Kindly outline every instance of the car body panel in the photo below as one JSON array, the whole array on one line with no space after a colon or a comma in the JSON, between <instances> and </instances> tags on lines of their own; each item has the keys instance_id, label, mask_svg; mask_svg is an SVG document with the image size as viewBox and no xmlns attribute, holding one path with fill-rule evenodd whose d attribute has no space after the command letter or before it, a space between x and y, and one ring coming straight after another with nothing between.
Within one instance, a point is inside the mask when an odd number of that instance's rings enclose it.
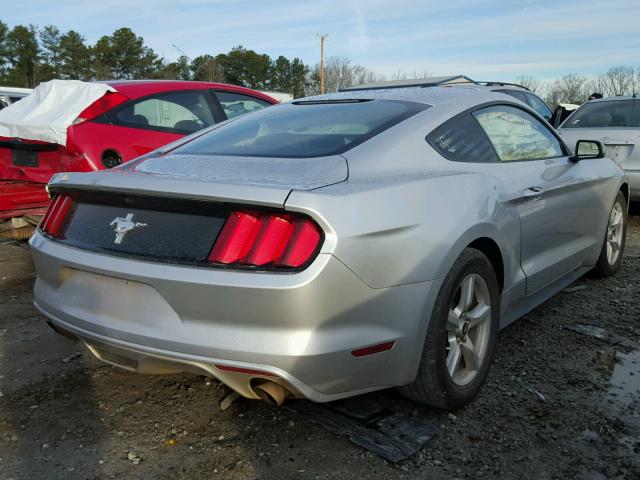
<instances>
[{"instance_id":1,"label":"car body panel","mask_svg":"<svg viewBox=\"0 0 640 480\"><path fill-rule=\"evenodd\" d=\"M331 255L322 253L306 271L291 275L258 275L250 273L167 265L91 253L51 242L38 233L31 239L36 267L41 272L35 287L37 306L53 318L65 322L64 328L75 328L113 339L160 350L255 365L267 365L285 372L314 388L320 395L337 395L354 386L350 370L341 379L335 377L334 371L347 361L360 370L356 389L370 388L382 382L392 384L397 371L407 372L404 376L409 382L413 366L409 355L403 355L404 347L413 347L413 338L424 304L423 291L428 290L429 284L418 284L376 291L368 287ZM390 338L398 342L393 351L354 363L349 352L354 345L361 346ZM216 330L215 336L210 335L213 324ZM390 363L398 368L386 369Z\"/></svg>"},{"instance_id":2,"label":"car body panel","mask_svg":"<svg viewBox=\"0 0 640 480\"><path fill-rule=\"evenodd\" d=\"M101 121L102 115L67 127L67 145L44 144L50 147L47 151L37 151L31 165L19 165L13 160L14 148L6 145L0 146L0 181L27 181L40 184L43 191L45 185L56 172L91 172L105 169L104 157L113 155L124 163L184 137L186 133L180 133L153 128L135 128L112 124L108 121ZM227 92L239 94L273 104L278 102L264 93L242 87L212 82L174 81L110 81L105 83L116 89L117 93L126 97L125 103L119 104L114 108L121 108L133 102L164 94L188 91L200 91L204 93L210 114L216 122L221 122L226 118L215 97L215 92ZM32 206L26 197L22 203L17 197L16 201L22 206L19 210L32 214L41 214L41 210L47 206L47 202ZM5 139L14 142L18 141L23 149L42 147L44 143L25 139ZM30 212L28 205L34 207Z\"/></svg>"},{"instance_id":3,"label":"car body panel","mask_svg":"<svg viewBox=\"0 0 640 480\"><path fill-rule=\"evenodd\" d=\"M634 108L633 121L637 127L601 127L597 128L583 127L567 127L574 116L580 109L575 110L563 123L557 131L573 151L578 140L597 140L602 142L605 147L607 156L613 158L622 166L629 177L630 182L631 196L632 200L640 200L640 147L640 103L633 97L613 97L593 100L587 104L613 102L629 100L634 101Z\"/></svg>"},{"instance_id":4,"label":"car body panel","mask_svg":"<svg viewBox=\"0 0 640 480\"><path fill-rule=\"evenodd\" d=\"M111 345L139 371L145 371L147 353L178 367L191 360L250 398L252 373L241 382L231 381L212 366L220 362L273 373L296 394L320 402L407 383L415 378L433 306L445 276L464 249L481 241L497 246L501 265L501 327L520 317L587 271L598 259L611 206L618 191L628 181L619 165L609 158L574 161L567 156L551 159L497 163L454 162L441 156L425 138L445 121L470 110L496 104L523 107L521 103L485 89L458 87L370 92L344 92L311 100L363 98L424 102L431 106L340 154L327 157L276 159L183 155L179 149L155 152L108 172L58 174L51 182L51 191L99 191L122 195L144 195L168 201L178 197L245 207L266 207L309 215L323 231L324 240L317 256L304 270L294 272L246 271L199 265L179 265L112 255L75 248L39 232L30 240L38 274L35 291L35 304L53 323L86 341ZM393 341L391 350L356 358L351 350ZM543 191L531 197L526 190L539 185Z\"/></svg>"},{"instance_id":5,"label":"car body panel","mask_svg":"<svg viewBox=\"0 0 640 480\"><path fill-rule=\"evenodd\" d=\"M564 128L560 127L559 132L565 142L574 150L577 140L597 140L602 142L609 157L613 158L622 166L629 176L631 189L631 197L635 200L640 200L640 183L636 179L640 172L640 128L622 128L618 129L604 128Z\"/></svg>"}]
</instances>

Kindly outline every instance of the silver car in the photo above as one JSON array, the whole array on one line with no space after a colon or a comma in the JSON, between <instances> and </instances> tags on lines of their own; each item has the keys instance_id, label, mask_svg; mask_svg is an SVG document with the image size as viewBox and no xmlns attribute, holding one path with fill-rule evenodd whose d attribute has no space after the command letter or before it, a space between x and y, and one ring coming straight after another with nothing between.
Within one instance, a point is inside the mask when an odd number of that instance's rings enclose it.
<instances>
[{"instance_id":1,"label":"silver car","mask_svg":"<svg viewBox=\"0 0 640 480\"><path fill-rule=\"evenodd\" d=\"M590 100L584 104L562 123L559 129L559 133L567 143L572 146L580 139L592 139L601 141L604 145L608 156L617 160L623 167L629 179L632 201L640 201L640 100L629 96L624 96Z\"/></svg>"},{"instance_id":2,"label":"silver car","mask_svg":"<svg viewBox=\"0 0 640 480\"><path fill-rule=\"evenodd\" d=\"M473 399L486 377L495 348L498 329L516 320L588 271L605 276L616 272L623 254L629 188L619 164L604 156L599 142L584 142L575 157L549 125L530 108L506 95L475 87L437 87L348 92L311 97L271 107L215 126L106 172L58 174L49 185L54 203L30 243L37 270L35 304L58 332L82 341L99 359L142 374L188 371L214 376L242 395L279 404L288 396L324 402L395 386L410 399L443 408L458 408Z\"/></svg>"}]
</instances>

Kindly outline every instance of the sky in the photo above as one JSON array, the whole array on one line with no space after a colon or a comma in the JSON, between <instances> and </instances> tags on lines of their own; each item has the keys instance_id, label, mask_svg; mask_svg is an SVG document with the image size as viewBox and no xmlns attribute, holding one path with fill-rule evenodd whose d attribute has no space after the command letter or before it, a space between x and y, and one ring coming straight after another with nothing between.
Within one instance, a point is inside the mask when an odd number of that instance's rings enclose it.
<instances>
[{"instance_id":1,"label":"sky","mask_svg":"<svg viewBox=\"0 0 640 480\"><path fill-rule=\"evenodd\" d=\"M434 75L465 74L476 80L512 80L525 74L544 80L550 80L571 72L590 77L619 64L640 67L640 0L313 0L234 1L230 0L63 0L58 1L22 0L19 8L3 9L1 20L12 26L19 24L32 24L41 27L52 23L64 31L72 29L82 34L90 43L120 27L129 27L160 55L171 61L181 54L171 45L176 45L191 58L207 53L215 55L239 45L273 56L298 57L310 65L319 62L319 34L329 34L325 46L325 56L343 56L378 73L392 75L396 72L428 72Z\"/></svg>"}]
</instances>

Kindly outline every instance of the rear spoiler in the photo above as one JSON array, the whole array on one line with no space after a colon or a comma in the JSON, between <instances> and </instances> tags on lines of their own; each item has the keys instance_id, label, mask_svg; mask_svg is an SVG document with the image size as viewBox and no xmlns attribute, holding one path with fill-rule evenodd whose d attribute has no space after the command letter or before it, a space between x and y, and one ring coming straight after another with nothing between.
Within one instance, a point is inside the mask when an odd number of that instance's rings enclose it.
<instances>
[{"instance_id":1,"label":"rear spoiler","mask_svg":"<svg viewBox=\"0 0 640 480\"><path fill-rule=\"evenodd\" d=\"M59 145L51 143L25 143L22 139L18 138L15 138L7 140L0 140L0 148L8 148L14 150L43 151L54 151L58 149Z\"/></svg>"}]
</instances>

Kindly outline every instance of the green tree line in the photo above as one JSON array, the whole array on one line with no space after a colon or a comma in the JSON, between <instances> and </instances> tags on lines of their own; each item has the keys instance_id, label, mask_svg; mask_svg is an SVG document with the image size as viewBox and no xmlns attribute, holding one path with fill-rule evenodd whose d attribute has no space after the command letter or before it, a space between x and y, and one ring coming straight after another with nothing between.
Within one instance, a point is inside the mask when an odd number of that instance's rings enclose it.
<instances>
[{"instance_id":1,"label":"green tree line","mask_svg":"<svg viewBox=\"0 0 640 480\"><path fill-rule=\"evenodd\" d=\"M177 79L225 82L257 89L281 91L291 93L296 97L304 95L309 83L317 81L308 68L299 58L288 59L282 55L273 60L270 56L237 46L226 53L214 55L202 55L191 59L183 55L174 62L168 62L160 56L129 28L119 28L110 35L104 35L91 46L80 33L73 30L63 32L52 24L39 29L32 25L17 25L11 28L0 20L0 83L7 86L34 87L41 82L56 78L86 80L141 79Z\"/></svg>"},{"instance_id":2,"label":"green tree line","mask_svg":"<svg viewBox=\"0 0 640 480\"><path fill-rule=\"evenodd\" d=\"M182 54L175 62L168 62L160 56L129 28L119 28L110 35L103 35L91 46L80 33L73 30L63 32L53 25L37 28L32 25L17 25L11 28L0 20L0 84L8 86L33 87L40 83L54 78L88 80L134 79L178 79L225 82L256 89L288 92L297 97L319 93L319 65L305 65L300 58L289 59L283 56L277 58L238 46L225 53L201 55L192 59ZM561 103L583 103L590 93L598 92L605 96L626 95L640 92L640 68L618 65L590 79L573 73L552 81L542 81L530 76L522 76L516 80L542 96L552 108ZM400 71L388 77L376 73L343 57L329 57L325 63L325 85L327 93L353 85L379 80L398 80L431 76L427 71L405 73Z\"/></svg>"}]
</instances>

